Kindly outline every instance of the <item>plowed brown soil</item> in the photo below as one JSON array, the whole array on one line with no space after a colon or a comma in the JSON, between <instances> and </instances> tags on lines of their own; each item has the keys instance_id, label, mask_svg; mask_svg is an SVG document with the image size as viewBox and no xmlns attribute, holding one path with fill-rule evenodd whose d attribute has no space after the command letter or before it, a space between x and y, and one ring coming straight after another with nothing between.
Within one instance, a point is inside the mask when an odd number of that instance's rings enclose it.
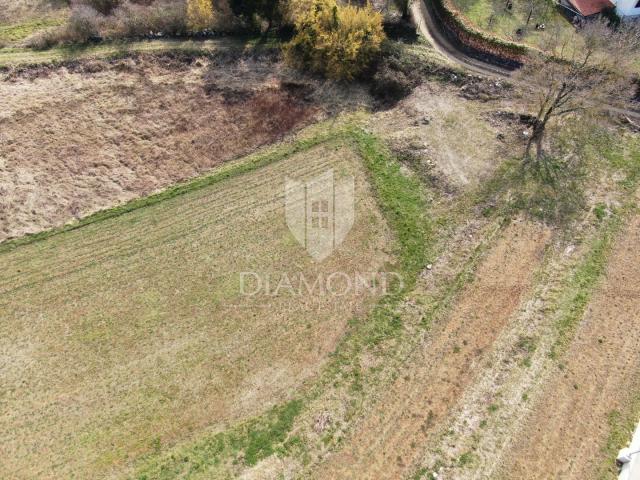
<instances>
[{"instance_id":1,"label":"plowed brown soil","mask_svg":"<svg viewBox=\"0 0 640 480\"><path fill-rule=\"evenodd\" d=\"M597 477L597 472L604 459L599 454L609 433L607 417L612 410L624 411L628 400L640 387L640 287L637 280L640 276L640 217L635 216L618 240L611 255L605 278L593 299L563 360L564 368L558 369L539 396L541 400L531 413L513 449L506 457L514 461L503 466L502 477L510 479L549 479L554 478L587 480Z\"/></svg>"},{"instance_id":2,"label":"plowed brown soil","mask_svg":"<svg viewBox=\"0 0 640 480\"><path fill-rule=\"evenodd\" d=\"M466 386L476 374L484 354L528 293L533 283L534 274L543 258L543 251L550 237L548 229L526 223L513 223L507 230L480 266L475 279L462 293L450 316L441 324L435 326L430 340L417 351L397 380L365 419L358 425L343 449L327 459L315 474L316 478L397 479L408 474L430 437L450 412Z\"/></svg>"}]
</instances>

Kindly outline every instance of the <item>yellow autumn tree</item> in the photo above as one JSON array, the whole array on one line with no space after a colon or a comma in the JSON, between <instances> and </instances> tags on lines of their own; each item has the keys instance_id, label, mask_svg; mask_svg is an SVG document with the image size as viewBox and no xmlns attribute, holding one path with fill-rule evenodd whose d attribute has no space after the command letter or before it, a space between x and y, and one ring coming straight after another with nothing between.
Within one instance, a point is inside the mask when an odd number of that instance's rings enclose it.
<instances>
[{"instance_id":1,"label":"yellow autumn tree","mask_svg":"<svg viewBox=\"0 0 640 480\"><path fill-rule=\"evenodd\" d=\"M333 0L312 0L309 8L294 19L296 34L286 48L287 58L297 66L325 74L328 78L351 80L363 72L378 54L385 36L382 24L382 15L372 9L369 4L362 8L350 5L340 6Z\"/></svg>"},{"instance_id":2,"label":"yellow autumn tree","mask_svg":"<svg viewBox=\"0 0 640 480\"><path fill-rule=\"evenodd\" d=\"M289 0L283 3L283 18L286 23L291 25L295 25L303 16L307 14L315 0Z\"/></svg>"},{"instance_id":3,"label":"yellow autumn tree","mask_svg":"<svg viewBox=\"0 0 640 480\"><path fill-rule=\"evenodd\" d=\"M187 18L188 26L191 31L200 31L212 26L214 18L212 0L187 0Z\"/></svg>"}]
</instances>

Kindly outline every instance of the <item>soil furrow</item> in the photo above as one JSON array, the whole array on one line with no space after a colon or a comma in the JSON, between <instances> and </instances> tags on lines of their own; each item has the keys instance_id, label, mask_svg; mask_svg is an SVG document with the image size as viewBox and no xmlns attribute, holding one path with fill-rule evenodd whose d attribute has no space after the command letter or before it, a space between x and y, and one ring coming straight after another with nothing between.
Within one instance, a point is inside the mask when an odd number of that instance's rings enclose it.
<instances>
[{"instance_id":1,"label":"soil furrow","mask_svg":"<svg viewBox=\"0 0 640 480\"><path fill-rule=\"evenodd\" d=\"M636 216L625 229L612 251L603 284L591 301L574 339L558 368L541 393L539 401L529 416L515 445L504 458L514 459L503 466L502 474L503 478L534 479L562 478L567 479L584 479L595 478L599 467L605 459L599 455L609 433L608 416L613 410L624 411L628 401L640 387L640 311L638 307L640 300L640 288L637 283L640 272L638 253L640 249L640 216Z\"/></svg>"},{"instance_id":2,"label":"soil furrow","mask_svg":"<svg viewBox=\"0 0 640 480\"><path fill-rule=\"evenodd\" d=\"M543 252L551 234L547 229L525 223L514 223L508 227L505 233L480 266L475 279L460 296L460 300L445 323L435 327L432 336L410 361L399 377L369 415L358 425L344 449L329 458L319 469L316 478L355 478L364 479L399 478L408 473L428 440L446 418L478 370L485 353L530 290L535 273L543 257Z\"/></svg>"}]
</instances>

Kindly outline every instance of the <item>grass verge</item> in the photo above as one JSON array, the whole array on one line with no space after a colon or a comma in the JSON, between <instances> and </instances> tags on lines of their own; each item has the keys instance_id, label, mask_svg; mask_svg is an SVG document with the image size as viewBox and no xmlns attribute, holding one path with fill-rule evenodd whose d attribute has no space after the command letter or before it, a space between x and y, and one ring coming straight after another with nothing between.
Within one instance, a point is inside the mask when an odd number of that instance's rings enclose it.
<instances>
[{"instance_id":1,"label":"grass verge","mask_svg":"<svg viewBox=\"0 0 640 480\"><path fill-rule=\"evenodd\" d=\"M223 458L228 457L234 458L234 462L241 462L250 466L255 465L259 461L277 452L285 454L298 444L297 439L286 439L296 417L301 411L303 404L301 400L293 400L281 406L275 407L262 416L252 420L228 432L220 433L206 439L194 445L177 451L172 454L169 461L165 461L159 464L152 463L140 470L136 475L137 480L165 480L177 478L191 478L221 464Z\"/></svg>"},{"instance_id":2,"label":"grass verge","mask_svg":"<svg viewBox=\"0 0 640 480\"><path fill-rule=\"evenodd\" d=\"M23 40L38 31L63 24L65 20L64 18L45 18L41 19L37 19L17 24L0 25L0 41L11 42L15 42Z\"/></svg>"},{"instance_id":3,"label":"grass verge","mask_svg":"<svg viewBox=\"0 0 640 480\"><path fill-rule=\"evenodd\" d=\"M183 39L168 39L121 41L107 42L95 44L58 46L47 50L40 51L27 48L9 47L0 50L0 68L8 69L12 67L48 64L54 65L72 61L95 59L115 59L138 53L177 52L198 55L208 55L217 51L250 48L273 48L272 42L265 43L253 38L227 38L203 40Z\"/></svg>"}]
</instances>

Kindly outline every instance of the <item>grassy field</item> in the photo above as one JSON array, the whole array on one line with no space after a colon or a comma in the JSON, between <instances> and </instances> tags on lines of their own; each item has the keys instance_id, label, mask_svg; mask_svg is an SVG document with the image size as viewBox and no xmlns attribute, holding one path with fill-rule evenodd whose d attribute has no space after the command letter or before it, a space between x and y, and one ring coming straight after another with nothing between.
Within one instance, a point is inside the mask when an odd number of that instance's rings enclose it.
<instances>
[{"instance_id":1,"label":"grassy field","mask_svg":"<svg viewBox=\"0 0 640 480\"><path fill-rule=\"evenodd\" d=\"M527 44L538 47L543 46L553 34L563 38L570 36L574 28L559 12L553 3L543 0L514 0L511 9L507 9L507 1L489 0L454 0L454 3L467 18L481 29L493 33L502 38ZM545 24L545 30L535 30L536 24ZM517 34L517 30L521 30L521 35ZM531 16L527 25L530 12Z\"/></svg>"},{"instance_id":2,"label":"grassy field","mask_svg":"<svg viewBox=\"0 0 640 480\"><path fill-rule=\"evenodd\" d=\"M558 471L579 455L602 463L611 474L611 457L626 440L638 405L614 393L639 363L635 337L638 288L625 286L628 278L637 278L637 202L632 195L640 177L640 144L631 134L613 126L595 127L566 121L552 151L560 156L582 155L583 166L567 167L568 176L585 177L567 194L563 177L554 185L523 168L519 157L524 141L519 92L487 83L461 85L427 81L393 108L338 115L368 105L360 86L338 85L310 78L292 77L308 94L296 97L285 87L291 78L263 58L215 55L128 55L126 49L185 49L209 53L226 41L133 43L119 52L117 44L42 52L42 61L72 60L77 55L87 61L6 69L0 134L0 235L17 238L0 243L0 478L133 478L137 480L218 478L520 478L534 472L544 479L565 473ZM344 243L323 262L315 262L287 229L283 189L288 176L305 182L331 168L337 177L354 176L357 219ZM364 290L336 298L322 295L298 296L285 285L277 294L241 295L240 271L270 279L271 294L285 275L293 279L357 272L399 271L405 285L390 296ZM231 160L277 140L318 117L331 119L248 157ZM571 478L595 478L586 460ZM589 449L565 439L583 429ZM523 475L508 476L516 462Z\"/></svg>"},{"instance_id":3,"label":"grassy field","mask_svg":"<svg viewBox=\"0 0 640 480\"><path fill-rule=\"evenodd\" d=\"M239 272L250 271L266 274L320 274L337 270L347 273L379 271L391 258L392 235L379 210L357 151L341 142L309 140L225 166L208 179L145 202L144 208L117 210L112 217L0 253L1 352L12 361L2 368L3 412L0 421L3 456L1 476L13 478L92 478L123 474L142 457L188 439L204 430L214 431L290 398L293 392L316 373L333 350L350 318L365 314L377 295L355 291L334 301L326 296L300 298L294 295L244 297L240 293ZM336 176L353 175L356 188L356 221L344 244L322 263L315 263L293 238L284 221L283 186L288 175L304 181L331 168Z\"/></svg>"},{"instance_id":4,"label":"grassy field","mask_svg":"<svg viewBox=\"0 0 640 480\"><path fill-rule=\"evenodd\" d=\"M38 32L63 24L68 15L68 4L61 0L0 0L0 46L13 47L19 45L28 37Z\"/></svg>"},{"instance_id":5,"label":"grassy field","mask_svg":"<svg viewBox=\"0 0 640 480\"><path fill-rule=\"evenodd\" d=\"M65 22L63 18L43 18L16 24L0 25L0 41L8 43L16 43L27 38L34 33L41 30L61 25Z\"/></svg>"}]
</instances>

